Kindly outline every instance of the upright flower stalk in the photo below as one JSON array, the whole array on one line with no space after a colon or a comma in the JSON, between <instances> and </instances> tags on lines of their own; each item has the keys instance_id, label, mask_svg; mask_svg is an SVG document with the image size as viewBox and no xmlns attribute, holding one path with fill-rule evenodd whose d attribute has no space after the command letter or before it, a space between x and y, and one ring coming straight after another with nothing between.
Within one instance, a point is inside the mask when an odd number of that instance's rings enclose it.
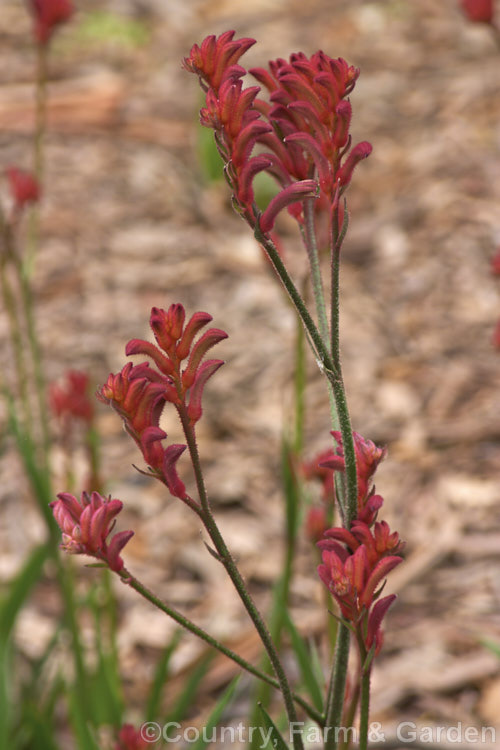
<instances>
[{"instance_id":1,"label":"upright flower stalk","mask_svg":"<svg viewBox=\"0 0 500 750\"><path fill-rule=\"evenodd\" d=\"M354 717L359 699L360 749L367 750L371 667L383 644L382 623L396 596L381 596L387 575L401 562L402 541L378 515L384 501L372 484L374 473L387 452L352 430L341 368L339 320L341 250L349 222L345 194L357 165L371 153L371 145L364 140L353 146L350 131L352 108L349 98L360 72L341 58L334 59L320 51L308 57L301 52L269 62L267 68L244 69L240 59L256 41L249 38L235 39L233 30L195 44L183 62L184 69L197 75L205 94L205 104L200 113L201 124L213 130L236 211L242 216L265 251L296 310L317 363L325 377L332 406L333 444L311 471L319 472L325 483L325 497L337 505L342 525L324 528L332 510L309 518L309 534L316 539L322 558L317 572L336 608L336 645L324 716L308 706L293 693L274 641L246 586L215 519L206 488L196 435L205 387L224 361L207 358L208 353L228 336L222 329L207 327L213 318L206 312L196 312L188 319L181 303L151 310L150 325L156 343L134 338L126 345L126 355L146 357L148 362L127 363L120 372L111 374L96 395L118 413L143 456L146 467L138 470L159 481L201 519L211 541L208 551L224 566L259 635L276 676L276 681L250 666L250 671L281 690L290 728L297 721L296 702L325 729L325 749L334 750L343 717ZM63 547L68 553L89 555L110 568L146 598L185 627L224 652L223 647L149 592L125 568L120 554L134 532L111 533L122 502L95 493L83 493L79 502L71 493L60 493L51 506L63 534ZM285 208L298 224L308 257L316 314L315 321L277 248L275 224ZM185 444L170 444L160 421L167 409L175 409L183 429ZM255 199L254 178L262 171L276 180L276 195L262 208ZM346 682L350 641L356 642L359 668L350 703L346 707ZM325 297L321 254L328 247L330 262L329 306ZM189 455L196 492L189 493L181 466ZM291 732L295 750L304 750L300 733ZM249 72L261 86L245 86L243 78ZM224 651L241 666L245 660Z\"/></svg>"}]
</instances>

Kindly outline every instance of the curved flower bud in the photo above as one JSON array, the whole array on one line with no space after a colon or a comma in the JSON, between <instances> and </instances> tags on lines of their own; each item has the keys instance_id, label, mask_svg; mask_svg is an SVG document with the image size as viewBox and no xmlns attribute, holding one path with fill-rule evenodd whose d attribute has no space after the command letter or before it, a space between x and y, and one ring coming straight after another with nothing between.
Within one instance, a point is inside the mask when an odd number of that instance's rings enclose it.
<instances>
[{"instance_id":1,"label":"curved flower bud","mask_svg":"<svg viewBox=\"0 0 500 750\"><path fill-rule=\"evenodd\" d=\"M185 359L189 354L195 335L214 318L209 314L204 312L196 312L191 317L185 328L179 343L177 344L175 352L177 357L181 360Z\"/></svg>"},{"instance_id":2,"label":"curved flower bud","mask_svg":"<svg viewBox=\"0 0 500 750\"><path fill-rule=\"evenodd\" d=\"M341 100L338 104L335 111L337 116L337 121L333 135L333 143L339 149L344 147L348 141L349 137L349 131L352 115L352 107L349 101Z\"/></svg>"},{"instance_id":3,"label":"curved flower bud","mask_svg":"<svg viewBox=\"0 0 500 750\"><path fill-rule=\"evenodd\" d=\"M367 650L369 652L375 642L376 647L375 652L376 656L380 650L382 644L381 631L382 622L388 610L396 599L396 595L392 594L381 599L375 603L372 610L369 614L365 644Z\"/></svg>"},{"instance_id":4,"label":"curved flower bud","mask_svg":"<svg viewBox=\"0 0 500 750\"><path fill-rule=\"evenodd\" d=\"M120 572L124 565L123 561L119 554L134 534L134 531L130 530L126 530L115 534L112 538L109 545L107 553L107 561L110 569L116 572Z\"/></svg>"},{"instance_id":5,"label":"curved flower bud","mask_svg":"<svg viewBox=\"0 0 500 750\"><path fill-rule=\"evenodd\" d=\"M327 189L331 186L332 178L328 161L322 152L320 146L314 137L307 133L296 133L286 136L285 143L293 142L299 144L309 155L313 161L316 167L318 175L320 187L323 189Z\"/></svg>"},{"instance_id":6,"label":"curved flower bud","mask_svg":"<svg viewBox=\"0 0 500 750\"><path fill-rule=\"evenodd\" d=\"M225 363L221 360L208 360L199 366L196 372L196 376L190 391L190 397L187 412L193 426L202 416L202 407L201 403L204 387L209 378Z\"/></svg>"},{"instance_id":7,"label":"curved flower bud","mask_svg":"<svg viewBox=\"0 0 500 750\"><path fill-rule=\"evenodd\" d=\"M179 444L173 444L165 449L163 461L163 477L166 485L173 496L182 499L186 496L185 484L180 479L177 472L176 465L177 461L188 446Z\"/></svg>"},{"instance_id":8,"label":"curved flower bud","mask_svg":"<svg viewBox=\"0 0 500 750\"><path fill-rule=\"evenodd\" d=\"M372 152L372 148L371 144L365 141L357 144L350 152L346 160L337 175L337 179L341 187L344 187L348 185L352 177L353 172L358 163L369 156Z\"/></svg>"},{"instance_id":9,"label":"curved flower bud","mask_svg":"<svg viewBox=\"0 0 500 750\"><path fill-rule=\"evenodd\" d=\"M165 375L170 376L174 369L173 365L169 359L152 343L141 339L132 339L126 344L125 352L127 356L132 356L136 354L142 354L151 358L161 372Z\"/></svg>"},{"instance_id":10,"label":"curved flower bud","mask_svg":"<svg viewBox=\"0 0 500 750\"><path fill-rule=\"evenodd\" d=\"M277 214L284 208L290 205L301 201L307 198L313 198L317 197L317 183L313 180L303 180L298 182L293 183L279 192L271 201L259 220L260 227L261 231L265 234L269 233L273 227Z\"/></svg>"},{"instance_id":11,"label":"curved flower bud","mask_svg":"<svg viewBox=\"0 0 500 750\"><path fill-rule=\"evenodd\" d=\"M187 367L182 375L182 384L185 389L189 389L195 381L200 363L207 351L221 341L228 338L227 332L217 329L208 329L201 337L194 346L191 352Z\"/></svg>"},{"instance_id":12,"label":"curved flower bud","mask_svg":"<svg viewBox=\"0 0 500 750\"><path fill-rule=\"evenodd\" d=\"M360 597L360 603L368 608L370 607L376 592L377 587L393 568L394 568L402 562L402 558L398 556L389 556L381 559L370 574L365 586Z\"/></svg>"}]
</instances>

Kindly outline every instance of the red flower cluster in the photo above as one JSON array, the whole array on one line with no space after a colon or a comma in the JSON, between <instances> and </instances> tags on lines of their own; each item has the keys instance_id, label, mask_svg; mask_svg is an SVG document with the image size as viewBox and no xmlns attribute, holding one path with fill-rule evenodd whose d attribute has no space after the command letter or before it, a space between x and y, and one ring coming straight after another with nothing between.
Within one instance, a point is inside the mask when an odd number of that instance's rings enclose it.
<instances>
[{"instance_id":1,"label":"red flower cluster","mask_svg":"<svg viewBox=\"0 0 500 750\"><path fill-rule=\"evenodd\" d=\"M128 364L117 374L110 374L107 381L98 392L98 398L113 407L123 419L127 431L136 442L153 474L165 484L173 495L185 499L185 488L176 471L176 463L186 446L173 444L164 449L161 441L168 436L160 427L159 423L165 402L173 403L184 426L191 427L202 417L202 397L205 384L224 362L220 360L202 361L208 350L228 336L224 331L213 328L208 330L193 344L196 334L213 319L208 313L196 312L185 325L185 310L181 304L173 304L167 311L154 307L151 313L150 324L158 346L145 340L133 339L126 346L126 355L143 354L151 358L156 368L151 368L147 362L137 365ZM186 359L187 365L182 370L182 364Z\"/></svg>"},{"instance_id":2,"label":"red flower cluster","mask_svg":"<svg viewBox=\"0 0 500 750\"><path fill-rule=\"evenodd\" d=\"M29 0L29 7L34 19L34 32L37 42L41 44L47 44L51 37L56 27L65 22L72 16L74 9L71 0Z\"/></svg>"},{"instance_id":3,"label":"red flower cluster","mask_svg":"<svg viewBox=\"0 0 500 750\"><path fill-rule=\"evenodd\" d=\"M396 595L391 595L378 600L381 590L380 585L388 573L403 560L399 555L405 546L396 532L392 532L385 521L377 522L376 518L384 499L376 494L371 482L379 463L386 456L386 449L377 447L371 440L365 440L359 433L353 432L356 460L358 484L358 510L356 519L352 523L350 529L335 527L324 532L324 538L317 543L322 552L323 564L317 569L320 577L336 600L343 616L354 628L359 639L368 653L373 648L376 655L382 646L381 624L384 616L394 600ZM321 466L338 471L346 471L340 432L331 433L337 442L337 450L321 462Z\"/></svg>"},{"instance_id":4,"label":"red flower cluster","mask_svg":"<svg viewBox=\"0 0 500 750\"><path fill-rule=\"evenodd\" d=\"M382 498L374 493L375 488L370 486L374 474L379 464L385 457L387 453L386 448L378 448L371 440L365 440L358 432L353 432L354 445L356 458L358 493L358 511L357 518L371 524L375 519L378 510L383 502ZM323 459L320 463L320 467L344 472L345 468L341 435L340 431L331 431L336 441L338 446L336 451L331 451L330 455Z\"/></svg>"},{"instance_id":5,"label":"red flower cluster","mask_svg":"<svg viewBox=\"0 0 500 750\"><path fill-rule=\"evenodd\" d=\"M351 106L346 98L353 88L359 72L340 58L334 60L322 52L317 52L309 59L302 53L291 55L289 63L282 59L269 63L269 69L256 68L249 71L270 91L270 103L257 98L260 87L244 88L241 79L247 71L238 64L239 59L256 41L248 38L233 41L234 31L229 31L218 37L208 36L200 46L194 45L184 63L185 69L198 75L206 94L206 107L201 110L201 124L214 129L217 146L225 164L225 172L232 189L235 206L252 226L259 225L262 232L267 233L272 229L277 213L285 207L301 222L302 218L301 201L309 197L319 197L319 204L330 207L337 204L339 194L348 186L355 165L372 151L369 143L360 143L351 150L349 133ZM252 180L259 171L268 171L282 188L261 216L255 204ZM252 156L255 145L268 150Z\"/></svg>"},{"instance_id":6,"label":"red flower cluster","mask_svg":"<svg viewBox=\"0 0 500 750\"><path fill-rule=\"evenodd\" d=\"M462 0L462 5L463 11L469 20L473 22L492 23L494 14L493 0Z\"/></svg>"},{"instance_id":7,"label":"red flower cluster","mask_svg":"<svg viewBox=\"0 0 500 750\"><path fill-rule=\"evenodd\" d=\"M49 405L54 415L61 419L79 419L87 423L91 423L94 415L94 407L88 396L89 382L89 378L87 374L79 371L69 370L66 374L66 381L63 385L51 384L49 391Z\"/></svg>"},{"instance_id":8,"label":"red flower cluster","mask_svg":"<svg viewBox=\"0 0 500 750\"><path fill-rule=\"evenodd\" d=\"M115 572L119 572L123 567L123 561L119 554L133 535L133 531L125 531L117 533L113 536L108 544L107 539L113 529L116 517L124 505L120 500L102 497L99 493L93 491L90 496L83 491L80 502L72 495L68 493L58 493L58 499L50 504L56 521L62 532L62 543L61 548L71 554L85 554L104 562Z\"/></svg>"},{"instance_id":9,"label":"red flower cluster","mask_svg":"<svg viewBox=\"0 0 500 750\"><path fill-rule=\"evenodd\" d=\"M41 191L38 182L32 173L15 167L9 167L6 171L10 193L16 209L20 211L28 204L39 201Z\"/></svg>"}]
</instances>

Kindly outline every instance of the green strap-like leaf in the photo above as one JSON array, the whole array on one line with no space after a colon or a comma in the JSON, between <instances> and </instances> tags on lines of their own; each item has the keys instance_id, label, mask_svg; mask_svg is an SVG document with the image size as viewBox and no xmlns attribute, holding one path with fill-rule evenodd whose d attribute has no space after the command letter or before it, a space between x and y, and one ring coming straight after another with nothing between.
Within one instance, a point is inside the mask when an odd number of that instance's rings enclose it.
<instances>
[{"instance_id":1,"label":"green strap-like leaf","mask_svg":"<svg viewBox=\"0 0 500 750\"><path fill-rule=\"evenodd\" d=\"M234 695L240 676L237 676L230 684L218 701L204 725L203 732L198 740L191 746L191 750L203 750L211 744L211 734L218 724L226 707L229 705Z\"/></svg>"},{"instance_id":2,"label":"green strap-like leaf","mask_svg":"<svg viewBox=\"0 0 500 750\"><path fill-rule=\"evenodd\" d=\"M287 612L285 615L285 625L291 638L292 646L296 656L304 685L314 705L319 711L323 711L323 691L314 671L313 666L313 662L307 645L299 633L295 625Z\"/></svg>"},{"instance_id":3,"label":"green strap-like leaf","mask_svg":"<svg viewBox=\"0 0 500 750\"><path fill-rule=\"evenodd\" d=\"M261 705L258 705L263 715L264 722L268 730L270 730L270 741L274 750L289 750L288 745L279 731L276 725L267 712L265 708Z\"/></svg>"}]
</instances>

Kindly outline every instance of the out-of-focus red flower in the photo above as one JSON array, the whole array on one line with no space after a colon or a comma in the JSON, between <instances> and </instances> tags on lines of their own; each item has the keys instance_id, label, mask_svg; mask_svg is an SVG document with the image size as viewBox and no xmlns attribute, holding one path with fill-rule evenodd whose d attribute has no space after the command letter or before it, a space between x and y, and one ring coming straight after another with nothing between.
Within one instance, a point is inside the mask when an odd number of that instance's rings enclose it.
<instances>
[{"instance_id":1,"label":"out-of-focus red flower","mask_svg":"<svg viewBox=\"0 0 500 750\"><path fill-rule=\"evenodd\" d=\"M29 0L29 7L34 19L34 32L37 42L41 44L46 44L50 39L56 27L69 20L74 11L73 3L69 0Z\"/></svg>"},{"instance_id":2,"label":"out-of-focus red flower","mask_svg":"<svg viewBox=\"0 0 500 750\"><path fill-rule=\"evenodd\" d=\"M490 265L491 270L492 274L496 275L500 275L500 248L498 248L494 256L491 258Z\"/></svg>"},{"instance_id":3,"label":"out-of-focus red flower","mask_svg":"<svg viewBox=\"0 0 500 750\"><path fill-rule=\"evenodd\" d=\"M49 405L54 415L61 419L70 418L80 419L87 423L91 423L94 415L94 407L89 397L88 391L89 387L89 378L86 373L73 370L69 370L66 374L64 384L51 384L49 390Z\"/></svg>"},{"instance_id":4,"label":"out-of-focus red flower","mask_svg":"<svg viewBox=\"0 0 500 750\"><path fill-rule=\"evenodd\" d=\"M41 192L38 182L32 173L13 166L6 169L6 174L8 179L9 189L16 209L22 210L27 204L36 202L39 200Z\"/></svg>"},{"instance_id":5,"label":"out-of-focus red flower","mask_svg":"<svg viewBox=\"0 0 500 750\"><path fill-rule=\"evenodd\" d=\"M185 498L185 488L176 471L176 463L186 446L176 444L164 448L161 441L168 436L158 425L166 401L172 403L178 411L182 423L192 428L202 415L202 397L204 388L208 380L223 364L223 360L210 360L202 361L209 349L227 337L226 333L219 329L211 328L194 341L199 331L213 319L208 313L196 312L185 325L185 310L181 304L173 304L167 311L154 307L151 312L150 323L157 345L141 339L132 339L126 346L126 355L144 354L151 359L154 366L150 367L148 363L133 365L129 363L117 374L110 374L107 381L96 394L100 400L111 405L123 419L126 429L136 442L148 464L157 478L164 482L174 496Z\"/></svg>"},{"instance_id":6,"label":"out-of-focus red flower","mask_svg":"<svg viewBox=\"0 0 500 750\"><path fill-rule=\"evenodd\" d=\"M50 503L55 519L62 532L62 543L61 548L71 554L83 554L88 555L106 563L112 571L119 572L123 567L123 561L119 553L133 535L134 531L125 531L114 534L108 543L108 538L114 526L116 517L122 509L123 504L119 499L103 498L98 492L87 493L83 491L80 502L72 495L68 493L61 493L57 495L57 500Z\"/></svg>"},{"instance_id":7,"label":"out-of-focus red flower","mask_svg":"<svg viewBox=\"0 0 500 750\"><path fill-rule=\"evenodd\" d=\"M325 507L312 507L307 510L305 525L305 529L307 538L314 543L320 542L327 528L327 515Z\"/></svg>"},{"instance_id":8,"label":"out-of-focus red flower","mask_svg":"<svg viewBox=\"0 0 500 750\"><path fill-rule=\"evenodd\" d=\"M118 735L118 741L115 746L115 750L144 750L151 745L146 738L143 737L140 730L136 729L132 724L124 724L121 728Z\"/></svg>"},{"instance_id":9,"label":"out-of-focus red flower","mask_svg":"<svg viewBox=\"0 0 500 750\"><path fill-rule=\"evenodd\" d=\"M492 23L494 14L494 7L493 0L461 0L463 12L470 21L475 22Z\"/></svg>"},{"instance_id":10,"label":"out-of-focus red flower","mask_svg":"<svg viewBox=\"0 0 500 750\"><path fill-rule=\"evenodd\" d=\"M335 60L319 51L309 58L302 53L293 54L288 62L282 59L269 62L269 68L254 68L249 71L269 92L269 102L257 98L259 87L243 88L242 77L247 71L237 62L255 40L246 38L234 41L234 31L229 31L219 37L209 36L200 45L193 45L189 57L184 59L184 68L198 75L206 95L206 105L200 112L201 124L214 130L217 147L225 164L225 174L232 189L234 206L254 228L258 225L263 234L269 234L279 211L286 207L299 222L303 222L302 205L304 200L314 197L316 210L326 209L329 213L340 205L338 199L349 183L356 164L371 153L371 145L363 141L350 150L349 129L352 111L347 97L354 87L359 71L340 58ZM274 177L281 189L261 215L255 204L252 183L256 174L264 170ZM257 143L264 151L254 156L253 151Z\"/></svg>"},{"instance_id":11,"label":"out-of-focus red flower","mask_svg":"<svg viewBox=\"0 0 500 750\"><path fill-rule=\"evenodd\" d=\"M492 343L495 348L500 350L500 320L498 320L495 327L492 338Z\"/></svg>"},{"instance_id":12,"label":"out-of-focus red flower","mask_svg":"<svg viewBox=\"0 0 500 750\"><path fill-rule=\"evenodd\" d=\"M304 475L307 480L318 479L322 485L322 498L325 503L334 502L335 498L334 473L331 469L330 461L339 461L338 470L344 471L344 463L343 458L339 457L334 454L333 449L326 449L314 458L302 465L302 470ZM326 461L329 464L325 465Z\"/></svg>"}]
</instances>

